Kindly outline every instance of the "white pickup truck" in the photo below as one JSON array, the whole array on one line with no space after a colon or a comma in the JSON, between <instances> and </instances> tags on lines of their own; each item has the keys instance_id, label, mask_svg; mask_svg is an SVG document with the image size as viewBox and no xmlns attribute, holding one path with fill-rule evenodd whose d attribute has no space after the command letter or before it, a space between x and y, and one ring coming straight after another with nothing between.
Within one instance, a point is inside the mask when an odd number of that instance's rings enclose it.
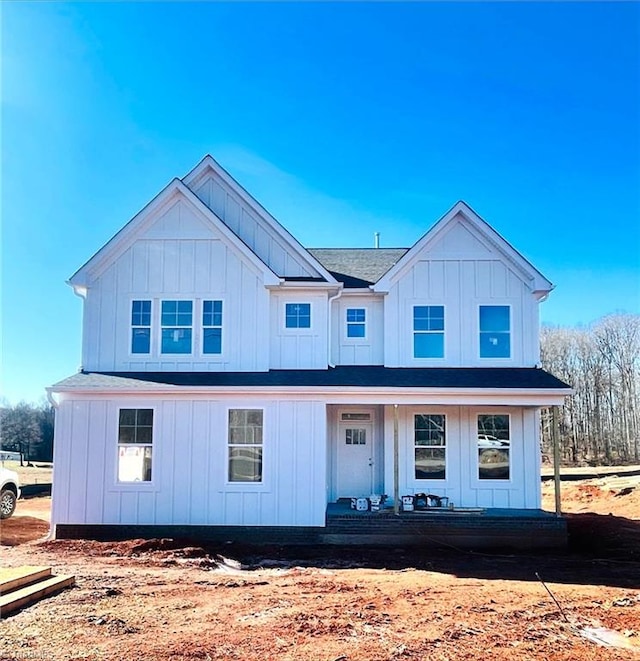
<instances>
[{"instance_id":1,"label":"white pickup truck","mask_svg":"<svg viewBox=\"0 0 640 661\"><path fill-rule=\"evenodd\" d=\"M7 519L14 513L20 493L19 479L17 473L0 466L0 519Z\"/></svg>"}]
</instances>

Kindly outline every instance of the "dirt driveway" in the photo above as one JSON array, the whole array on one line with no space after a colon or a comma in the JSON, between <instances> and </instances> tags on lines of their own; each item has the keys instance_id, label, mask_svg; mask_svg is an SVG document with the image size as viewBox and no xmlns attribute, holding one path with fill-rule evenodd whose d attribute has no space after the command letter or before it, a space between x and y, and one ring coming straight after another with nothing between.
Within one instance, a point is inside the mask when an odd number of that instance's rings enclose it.
<instances>
[{"instance_id":1,"label":"dirt driveway","mask_svg":"<svg viewBox=\"0 0 640 661\"><path fill-rule=\"evenodd\" d=\"M607 660L640 658L640 490L619 497L577 481L565 487L565 507L578 512L570 520L575 542L571 552L557 555L483 554L434 549L408 550L242 548L231 544L206 549L163 540L104 543L80 541L27 542L1 548L1 565L48 564L58 573L75 573L77 586L5 619L0 625L0 659L111 659L196 659L369 661L386 659ZM36 536L39 509L47 506L34 500L13 518ZM584 637L585 627L604 627L617 633L616 647L603 647ZM547 584L563 610L562 614L536 576L536 571Z\"/></svg>"}]
</instances>

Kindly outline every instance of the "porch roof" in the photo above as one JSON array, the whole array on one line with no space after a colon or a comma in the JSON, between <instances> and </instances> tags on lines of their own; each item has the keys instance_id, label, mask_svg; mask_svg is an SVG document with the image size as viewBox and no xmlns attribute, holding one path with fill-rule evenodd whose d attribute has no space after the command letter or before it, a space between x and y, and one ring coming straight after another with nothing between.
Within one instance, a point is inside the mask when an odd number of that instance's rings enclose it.
<instances>
[{"instance_id":1,"label":"porch roof","mask_svg":"<svg viewBox=\"0 0 640 661\"><path fill-rule=\"evenodd\" d=\"M535 368L390 368L382 366L339 366L322 370L274 370L259 372L106 372L82 371L54 385L50 390L61 391L105 389L144 388L150 385L206 388L233 387L279 388L286 387L300 388L337 387L361 388L425 389L472 389L534 391L549 390L571 392L571 387L543 369Z\"/></svg>"}]
</instances>

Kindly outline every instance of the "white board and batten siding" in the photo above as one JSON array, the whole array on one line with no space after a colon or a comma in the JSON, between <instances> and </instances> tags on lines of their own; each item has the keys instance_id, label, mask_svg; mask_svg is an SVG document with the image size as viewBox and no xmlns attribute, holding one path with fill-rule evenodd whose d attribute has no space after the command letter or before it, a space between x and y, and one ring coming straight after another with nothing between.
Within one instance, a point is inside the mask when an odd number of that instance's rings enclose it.
<instances>
[{"instance_id":1,"label":"white board and batten siding","mask_svg":"<svg viewBox=\"0 0 640 661\"><path fill-rule=\"evenodd\" d=\"M97 276L88 289L84 307L83 365L86 370L120 371L259 371L268 369L268 341L261 330L267 326L269 315L269 292L264 288L263 276L254 265L227 244L213 226L204 224L184 201L179 201L159 216L155 222L104 270ZM160 351L160 312L162 300L193 300L193 354L163 355ZM201 350L200 320L202 300L223 300L223 329L222 354L203 354ZM152 300L151 352L147 354L131 354L131 306L133 300Z\"/></svg>"},{"instance_id":2,"label":"white board and batten siding","mask_svg":"<svg viewBox=\"0 0 640 661\"><path fill-rule=\"evenodd\" d=\"M289 290L280 292L272 291L270 306L270 325L260 328L264 332L268 327L270 347L270 369L326 369L328 364L328 296L327 292ZM309 303L311 319L309 328L287 328L285 320L287 304Z\"/></svg>"},{"instance_id":3,"label":"white board and batten siding","mask_svg":"<svg viewBox=\"0 0 640 661\"><path fill-rule=\"evenodd\" d=\"M265 219L244 200L220 177L212 169L207 169L198 179L188 184L192 191L254 252L270 267L273 272L283 277L317 277L321 274L291 249L273 227L270 221Z\"/></svg>"},{"instance_id":4,"label":"white board and batten siding","mask_svg":"<svg viewBox=\"0 0 640 661\"><path fill-rule=\"evenodd\" d=\"M385 365L392 367L406 366L489 367L535 366L539 360L538 323L538 302L525 275L500 253L483 243L461 224L454 224L447 233L432 245L426 247L409 268L399 273L385 298L385 334L384 339ZM445 320L445 354L443 359L416 359L413 355L413 307L417 305L444 306ZM479 358L479 308L483 305L510 306L511 354L509 358Z\"/></svg>"},{"instance_id":5,"label":"white board and batten siding","mask_svg":"<svg viewBox=\"0 0 640 661\"><path fill-rule=\"evenodd\" d=\"M142 399L122 398L63 399L57 413L56 428L53 524L128 524L324 526L327 459L326 454L327 423L324 404L316 401L293 401L249 399L204 400L149 398ZM228 460L227 433L228 412L230 408L264 409L263 479L261 483L230 483L227 479ZM154 412L152 482L122 483L117 482L119 408L152 408Z\"/></svg>"},{"instance_id":6,"label":"white board and batten siding","mask_svg":"<svg viewBox=\"0 0 640 661\"><path fill-rule=\"evenodd\" d=\"M539 509L541 505L540 486L540 460L538 426L539 419L536 408L518 407L413 406L398 408L399 443L399 496L423 493L445 496L458 507L508 508ZM508 414L510 418L510 475L508 480L481 480L478 476L477 414ZM428 480L416 479L414 467L414 414L442 414L446 415L446 479ZM385 493L393 493L393 443L385 443ZM392 406L385 406L385 439L393 439L394 414Z\"/></svg>"},{"instance_id":7,"label":"white board and batten siding","mask_svg":"<svg viewBox=\"0 0 640 661\"><path fill-rule=\"evenodd\" d=\"M331 354L333 363L339 365L382 365L384 361L384 296L371 294L367 295L351 295L347 293L332 302L332 309L331 326L332 330L331 341L332 347ZM347 337L347 310L352 308L365 309L365 336L361 338Z\"/></svg>"}]
</instances>

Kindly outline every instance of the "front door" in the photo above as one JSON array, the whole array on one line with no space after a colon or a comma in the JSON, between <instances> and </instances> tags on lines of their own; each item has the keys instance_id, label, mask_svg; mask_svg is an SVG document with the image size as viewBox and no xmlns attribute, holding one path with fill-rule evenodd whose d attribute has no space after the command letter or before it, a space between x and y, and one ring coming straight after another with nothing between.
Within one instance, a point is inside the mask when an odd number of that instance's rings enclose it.
<instances>
[{"instance_id":1,"label":"front door","mask_svg":"<svg viewBox=\"0 0 640 661\"><path fill-rule=\"evenodd\" d=\"M353 421L339 424L337 463L337 498L343 498L367 496L372 493L373 464L373 426L372 422Z\"/></svg>"}]
</instances>

